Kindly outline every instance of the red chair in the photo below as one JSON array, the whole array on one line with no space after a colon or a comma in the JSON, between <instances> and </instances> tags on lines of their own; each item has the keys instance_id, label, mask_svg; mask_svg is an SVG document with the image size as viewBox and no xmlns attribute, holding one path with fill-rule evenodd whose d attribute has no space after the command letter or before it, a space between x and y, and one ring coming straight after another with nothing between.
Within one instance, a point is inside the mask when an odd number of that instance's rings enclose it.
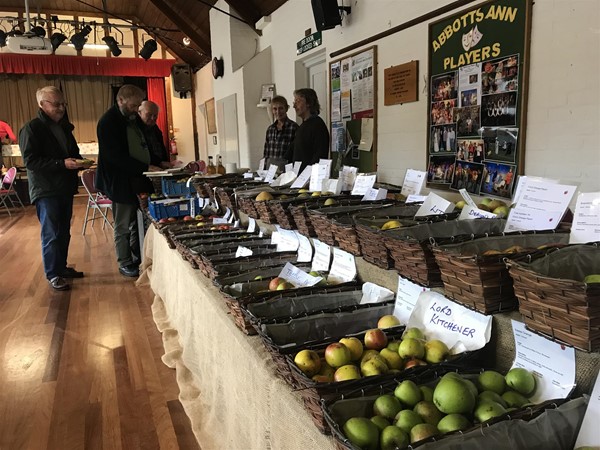
<instances>
[{"instance_id":1,"label":"red chair","mask_svg":"<svg viewBox=\"0 0 600 450\"><path fill-rule=\"evenodd\" d=\"M18 202L23 209L24 205L21 200L18 194L14 188L14 182L16 177L17 171L16 167L9 168L1 182L0 189L0 207L5 207L10 217L12 215L8 205L10 202L10 208L14 207L16 202L13 204L13 198L18 201Z\"/></svg>"},{"instance_id":2,"label":"red chair","mask_svg":"<svg viewBox=\"0 0 600 450\"><path fill-rule=\"evenodd\" d=\"M97 219L103 219L103 230L107 223L114 230L113 226L107 215L108 210L112 211L112 201L105 196L95 188L95 181L96 171L93 169L88 169L83 171L81 175L82 183L88 195L85 217L83 223L82 235L85 235L86 226L88 222L92 222L92 228L93 226L93 222ZM96 217L96 211L100 212L100 216ZM90 210L92 210L92 216L89 217Z\"/></svg>"}]
</instances>

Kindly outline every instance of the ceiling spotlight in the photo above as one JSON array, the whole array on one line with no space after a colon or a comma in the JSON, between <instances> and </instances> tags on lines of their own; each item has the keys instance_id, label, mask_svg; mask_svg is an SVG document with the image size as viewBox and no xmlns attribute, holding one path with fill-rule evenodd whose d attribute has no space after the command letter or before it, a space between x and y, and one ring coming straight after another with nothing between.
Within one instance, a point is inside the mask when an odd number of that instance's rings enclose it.
<instances>
[{"instance_id":1,"label":"ceiling spotlight","mask_svg":"<svg viewBox=\"0 0 600 450\"><path fill-rule=\"evenodd\" d=\"M81 51L83 48L87 40L87 35L93 30L89 25L85 25L80 31L72 36L70 40L74 47L77 51Z\"/></svg>"},{"instance_id":2,"label":"ceiling spotlight","mask_svg":"<svg viewBox=\"0 0 600 450\"><path fill-rule=\"evenodd\" d=\"M122 52L120 48L119 49L118 44L115 38L111 36L107 36L101 39L106 43L113 56L118 57Z\"/></svg>"},{"instance_id":3,"label":"ceiling spotlight","mask_svg":"<svg viewBox=\"0 0 600 450\"><path fill-rule=\"evenodd\" d=\"M6 46L7 33L3 30L0 30L0 47L2 47Z\"/></svg>"},{"instance_id":4,"label":"ceiling spotlight","mask_svg":"<svg viewBox=\"0 0 600 450\"><path fill-rule=\"evenodd\" d=\"M43 37L45 37L46 33L46 31L43 27L39 26L36 26L31 28L30 32L36 36Z\"/></svg>"},{"instance_id":5,"label":"ceiling spotlight","mask_svg":"<svg viewBox=\"0 0 600 450\"><path fill-rule=\"evenodd\" d=\"M190 45L191 44L191 40L188 36L184 36L183 39L183 43L186 47Z\"/></svg>"},{"instance_id":6,"label":"ceiling spotlight","mask_svg":"<svg viewBox=\"0 0 600 450\"><path fill-rule=\"evenodd\" d=\"M154 39L150 39L145 42L144 47L140 50L139 54L144 60L148 60L151 56L157 49L158 48L157 43Z\"/></svg>"},{"instance_id":7,"label":"ceiling spotlight","mask_svg":"<svg viewBox=\"0 0 600 450\"><path fill-rule=\"evenodd\" d=\"M7 33L7 36L10 37L16 36L23 35L23 32L19 29L17 25L16 25L14 26L13 26L12 30Z\"/></svg>"},{"instance_id":8,"label":"ceiling spotlight","mask_svg":"<svg viewBox=\"0 0 600 450\"><path fill-rule=\"evenodd\" d=\"M57 49L67 38L65 35L59 32L56 32L51 35L50 39L53 51L55 52Z\"/></svg>"}]
</instances>

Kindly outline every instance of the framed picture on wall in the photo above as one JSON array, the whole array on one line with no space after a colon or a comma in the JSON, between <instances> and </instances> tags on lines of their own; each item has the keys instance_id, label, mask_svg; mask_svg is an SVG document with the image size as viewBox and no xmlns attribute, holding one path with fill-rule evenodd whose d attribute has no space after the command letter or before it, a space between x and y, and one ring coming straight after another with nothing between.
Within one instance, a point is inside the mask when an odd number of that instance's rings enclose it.
<instances>
[{"instance_id":1,"label":"framed picture on wall","mask_svg":"<svg viewBox=\"0 0 600 450\"><path fill-rule=\"evenodd\" d=\"M207 130L209 134L213 134L217 133L216 119L215 108L215 101L213 97L205 102L205 106L207 125Z\"/></svg>"}]
</instances>

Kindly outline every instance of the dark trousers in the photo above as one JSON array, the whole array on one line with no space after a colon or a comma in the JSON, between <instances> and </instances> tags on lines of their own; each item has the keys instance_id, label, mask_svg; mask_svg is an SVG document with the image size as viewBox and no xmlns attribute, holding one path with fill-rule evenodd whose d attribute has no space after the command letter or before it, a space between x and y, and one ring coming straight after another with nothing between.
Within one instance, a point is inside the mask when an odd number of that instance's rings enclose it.
<instances>
[{"instance_id":1,"label":"dark trousers","mask_svg":"<svg viewBox=\"0 0 600 450\"><path fill-rule=\"evenodd\" d=\"M44 269L47 279L51 279L62 274L67 266L68 249L70 241L70 224L72 216L73 202L73 196L57 196L37 199L35 203L36 207L37 215L41 225L41 232L42 254Z\"/></svg>"},{"instance_id":2,"label":"dark trousers","mask_svg":"<svg viewBox=\"0 0 600 450\"><path fill-rule=\"evenodd\" d=\"M117 260L119 267L125 267L134 264L139 264L141 259L140 254L140 249L138 232L137 227L137 205L131 204L113 202L114 228L114 237Z\"/></svg>"}]
</instances>

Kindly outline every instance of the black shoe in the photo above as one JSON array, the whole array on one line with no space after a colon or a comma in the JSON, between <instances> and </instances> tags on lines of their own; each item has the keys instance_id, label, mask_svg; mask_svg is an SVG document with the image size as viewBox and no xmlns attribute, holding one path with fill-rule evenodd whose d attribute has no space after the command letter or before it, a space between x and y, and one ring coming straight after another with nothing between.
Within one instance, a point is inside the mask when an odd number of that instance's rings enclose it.
<instances>
[{"instance_id":1,"label":"black shoe","mask_svg":"<svg viewBox=\"0 0 600 450\"><path fill-rule=\"evenodd\" d=\"M70 289L70 285L63 279L65 278L59 277L58 276L48 280L49 283L52 288L59 291L62 291Z\"/></svg>"},{"instance_id":2,"label":"black shoe","mask_svg":"<svg viewBox=\"0 0 600 450\"><path fill-rule=\"evenodd\" d=\"M68 267L63 271L62 276L64 278L82 278L84 277L84 273L76 270L74 268Z\"/></svg>"},{"instance_id":3,"label":"black shoe","mask_svg":"<svg viewBox=\"0 0 600 450\"><path fill-rule=\"evenodd\" d=\"M139 270L136 266L132 265L121 267L119 269L119 273L124 276L129 277L133 277L137 278L139 275Z\"/></svg>"}]
</instances>

